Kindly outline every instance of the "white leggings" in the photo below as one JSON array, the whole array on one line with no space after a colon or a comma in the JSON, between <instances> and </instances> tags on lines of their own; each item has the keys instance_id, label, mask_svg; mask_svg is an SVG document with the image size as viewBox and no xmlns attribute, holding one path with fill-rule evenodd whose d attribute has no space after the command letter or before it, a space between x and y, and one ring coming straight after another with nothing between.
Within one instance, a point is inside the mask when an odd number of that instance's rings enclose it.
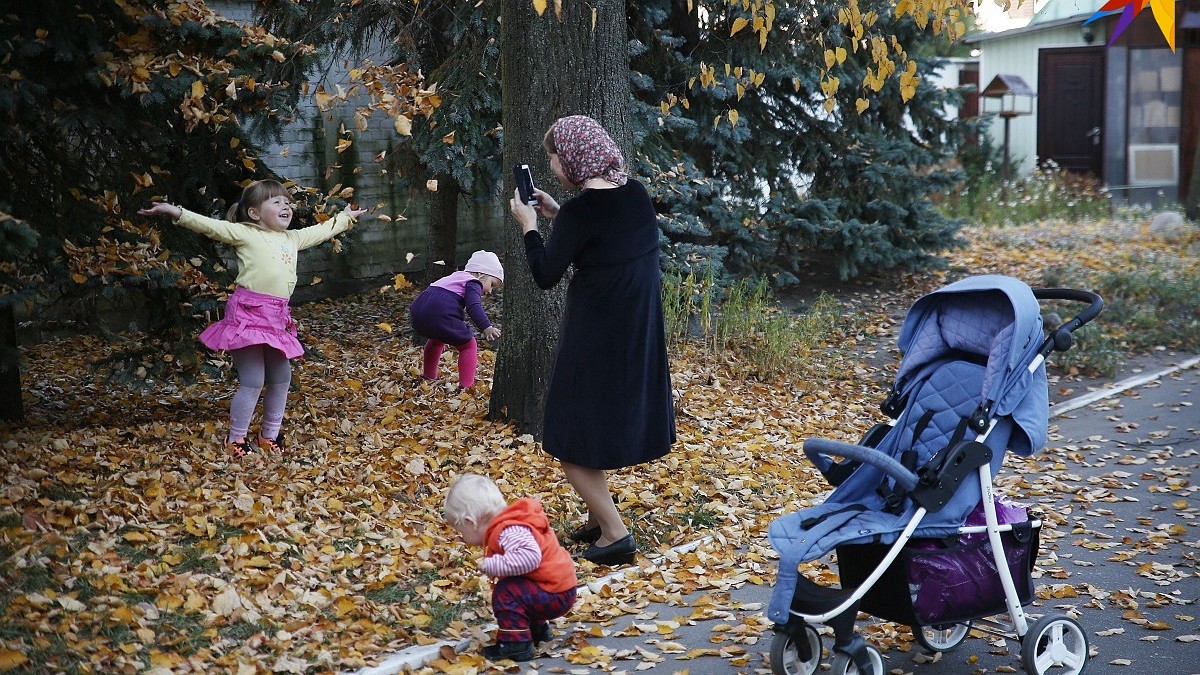
<instances>
[{"instance_id":1,"label":"white leggings","mask_svg":"<svg viewBox=\"0 0 1200 675\"><path fill-rule=\"evenodd\" d=\"M238 375L239 385L231 403L229 441L246 438L258 399L265 386L261 432L262 437L274 440L278 437L284 414L291 378L290 360L280 351L272 347L260 344L234 350L230 353Z\"/></svg>"}]
</instances>

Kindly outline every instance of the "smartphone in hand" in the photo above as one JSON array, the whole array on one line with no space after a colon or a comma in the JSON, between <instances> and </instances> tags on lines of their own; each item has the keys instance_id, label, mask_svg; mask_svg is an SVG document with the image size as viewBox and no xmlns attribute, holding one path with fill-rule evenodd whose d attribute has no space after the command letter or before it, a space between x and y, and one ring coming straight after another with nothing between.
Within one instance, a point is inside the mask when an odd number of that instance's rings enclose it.
<instances>
[{"instance_id":1,"label":"smartphone in hand","mask_svg":"<svg viewBox=\"0 0 1200 675\"><path fill-rule=\"evenodd\" d=\"M534 193L534 186L530 169L527 164L515 164L513 168L514 179L521 201L528 205L534 206L538 203Z\"/></svg>"}]
</instances>

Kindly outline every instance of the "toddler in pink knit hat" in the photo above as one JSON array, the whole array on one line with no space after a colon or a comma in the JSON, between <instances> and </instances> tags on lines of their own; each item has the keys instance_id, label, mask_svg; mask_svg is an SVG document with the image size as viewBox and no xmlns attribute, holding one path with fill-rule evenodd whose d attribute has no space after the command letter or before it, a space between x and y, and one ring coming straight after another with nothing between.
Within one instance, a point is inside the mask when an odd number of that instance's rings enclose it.
<instances>
[{"instance_id":1,"label":"toddler in pink knit hat","mask_svg":"<svg viewBox=\"0 0 1200 675\"><path fill-rule=\"evenodd\" d=\"M470 390L474 384L478 361L476 339L467 321L467 316L487 340L494 340L500 336L501 330L491 322L482 305L482 296L487 295L503 284L504 272L498 256L492 252L481 250L473 253L462 271L455 272L434 282L417 296L409 310L412 329L427 340L423 353L423 377L428 380L437 380L440 357L448 344L458 351L459 387Z\"/></svg>"}]
</instances>

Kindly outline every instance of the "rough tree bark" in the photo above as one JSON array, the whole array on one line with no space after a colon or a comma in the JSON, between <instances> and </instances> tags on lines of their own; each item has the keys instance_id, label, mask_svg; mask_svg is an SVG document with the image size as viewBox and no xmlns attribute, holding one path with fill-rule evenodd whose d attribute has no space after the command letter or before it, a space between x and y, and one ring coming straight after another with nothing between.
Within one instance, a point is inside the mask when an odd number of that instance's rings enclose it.
<instances>
[{"instance_id":1,"label":"rough tree bark","mask_svg":"<svg viewBox=\"0 0 1200 675\"><path fill-rule=\"evenodd\" d=\"M1185 211L1187 218L1193 221L1200 221L1200 142L1197 142L1192 163L1190 179L1185 198Z\"/></svg>"},{"instance_id":2,"label":"rough tree bark","mask_svg":"<svg viewBox=\"0 0 1200 675\"><path fill-rule=\"evenodd\" d=\"M22 388L21 384L19 356L17 350L16 325L13 306L9 304L0 308L0 420L9 421L21 421L23 417ZM11 354L11 363L4 357Z\"/></svg>"},{"instance_id":3,"label":"rough tree bark","mask_svg":"<svg viewBox=\"0 0 1200 675\"><path fill-rule=\"evenodd\" d=\"M458 224L458 210L461 188L450 174L439 174L434 176L438 187L437 191L429 194L430 218L429 239L426 251L424 277L424 286L456 270L456 252Z\"/></svg>"},{"instance_id":4,"label":"rough tree bark","mask_svg":"<svg viewBox=\"0 0 1200 675\"><path fill-rule=\"evenodd\" d=\"M629 158L632 151L632 124L630 107L629 68L625 2L614 0L597 0L591 3L563 2L560 16L551 2L542 16L536 14L531 0L501 0L504 161L506 168L518 163L530 164L536 185L554 196L560 203L573 195L561 188L551 173L542 144L543 135L557 117L586 113L602 123ZM567 279L550 291L541 291L533 281L525 261L524 242L512 216L506 219L504 238L505 282L502 331L489 410L490 417L511 420L522 430L541 438L543 399L560 330ZM515 186L508 170L502 195L506 207ZM549 224L543 221L538 225L544 237L553 236Z\"/></svg>"}]
</instances>

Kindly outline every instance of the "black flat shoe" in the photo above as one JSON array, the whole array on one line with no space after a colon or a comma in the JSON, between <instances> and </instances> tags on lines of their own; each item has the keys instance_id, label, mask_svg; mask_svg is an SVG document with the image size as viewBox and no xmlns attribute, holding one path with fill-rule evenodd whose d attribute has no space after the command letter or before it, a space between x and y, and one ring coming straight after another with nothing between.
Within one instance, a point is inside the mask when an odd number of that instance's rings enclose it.
<instances>
[{"instance_id":1,"label":"black flat shoe","mask_svg":"<svg viewBox=\"0 0 1200 675\"><path fill-rule=\"evenodd\" d=\"M593 544L586 549L579 557L598 565L631 564L634 560L637 548L632 533L609 545L601 547Z\"/></svg>"},{"instance_id":2,"label":"black flat shoe","mask_svg":"<svg viewBox=\"0 0 1200 675\"><path fill-rule=\"evenodd\" d=\"M490 661L510 660L520 662L530 661L535 657L535 651L533 642L527 641L515 642L501 641L495 644L484 647L481 653Z\"/></svg>"},{"instance_id":3,"label":"black flat shoe","mask_svg":"<svg viewBox=\"0 0 1200 675\"><path fill-rule=\"evenodd\" d=\"M596 541L601 537L602 533L600 525L589 527L585 524L576 529L567 536L571 540L577 542L590 544Z\"/></svg>"}]
</instances>

